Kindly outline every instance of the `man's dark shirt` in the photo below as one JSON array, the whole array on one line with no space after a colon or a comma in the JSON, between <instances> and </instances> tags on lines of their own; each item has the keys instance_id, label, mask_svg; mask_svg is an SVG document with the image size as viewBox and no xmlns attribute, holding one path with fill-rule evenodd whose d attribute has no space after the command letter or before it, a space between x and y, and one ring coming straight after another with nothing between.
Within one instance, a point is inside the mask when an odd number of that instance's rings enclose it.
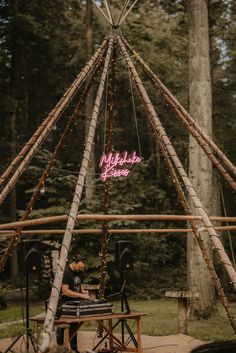
<instances>
[{"instance_id":1,"label":"man's dark shirt","mask_svg":"<svg viewBox=\"0 0 236 353\"><path fill-rule=\"evenodd\" d=\"M83 282L83 275L81 271L77 272L78 271L73 271L69 265L67 265L64 272L62 283L62 285L68 285L70 290L77 292L81 292L81 286ZM68 297L62 294L62 301L63 303L67 301L80 300L80 298L74 298Z\"/></svg>"}]
</instances>

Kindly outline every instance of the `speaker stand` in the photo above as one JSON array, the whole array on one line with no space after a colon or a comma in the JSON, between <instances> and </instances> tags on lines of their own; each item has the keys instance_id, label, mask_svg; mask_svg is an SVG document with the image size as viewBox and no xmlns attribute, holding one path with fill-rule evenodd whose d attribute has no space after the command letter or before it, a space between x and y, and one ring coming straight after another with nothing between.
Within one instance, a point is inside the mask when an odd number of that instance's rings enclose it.
<instances>
[{"instance_id":1,"label":"speaker stand","mask_svg":"<svg viewBox=\"0 0 236 353\"><path fill-rule=\"evenodd\" d=\"M17 337L11 344L3 353L12 352L11 350L19 340L25 336L26 336L26 350L25 352L29 353L29 342L31 342L31 344L35 353L37 352L38 348L37 342L35 338L31 329L26 330Z\"/></svg>"},{"instance_id":2,"label":"speaker stand","mask_svg":"<svg viewBox=\"0 0 236 353\"><path fill-rule=\"evenodd\" d=\"M11 350L14 345L22 338L25 336L26 336L26 353L29 353L30 342L35 353L38 351L38 347L37 342L33 334L32 329L29 328L29 272L26 266L26 293L25 297L26 315L26 327L25 331L20 334L11 344L3 353L12 352Z\"/></svg>"},{"instance_id":3,"label":"speaker stand","mask_svg":"<svg viewBox=\"0 0 236 353\"><path fill-rule=\"evenodd\" d=\"M128 301L128 297L125 292L126 280L125 278L124 280L124 274L122 270L121 272L120 278L121 280L121 288L120 292L121 300L121 309L122 313L130 314L130 307ZM120 320L121 324L121 340L124 345L125 341L124 337L125 335L125 327L131 338L136 348L138 347L138 343L129 325L128 324L126 319L122 319Z\"/></svg>"},{"instance_id":4,"label":"speaker stand","mask_svg":"<svg viewBox=\"0 0 236 353\"><path fill-rule=\"evenodd\" d=\"M119 295L120 293L121 299L121 309L122 313L129 314L130 314L130 308L128 300L128 296L125 293L126 279L124 279L124 274L122 270L120 273L121 289ZM121 341L124 345L125 341L125 328L129 334L130 337L133 342L135 347L138 348L138 343L129 325L128 324L126 319L120 319L121 327Z\"/></svg>"},{"instance_id":5,"label":"speaker stand","mask_svg":"<svg viewBox=\"0 0 236 353\"><path fill-rule=\"evenodd\" d=\"M118 296L120 297L121 305L121 312L125 314L130 314L131 310L128 301L128 297L125 292L125 288L127 280L125 279L124 278L124 274L122 270L120 273L120 278L121 288L120 292L115 293L107 296L107 298L117 297ZM135 347L138 348L138 344L137 340L128 324L126 319L119 319L118 321L113 328L114 328L119 324L121 324L121 340L122 344L125 344L125 328L129 334L130 338L132 341ZM103 338L102 340L104 340L108 335L107 333ZM99 345L102 341L98 342L100 343L93 349L95 350Z\"/></svg>"}]
</instances>

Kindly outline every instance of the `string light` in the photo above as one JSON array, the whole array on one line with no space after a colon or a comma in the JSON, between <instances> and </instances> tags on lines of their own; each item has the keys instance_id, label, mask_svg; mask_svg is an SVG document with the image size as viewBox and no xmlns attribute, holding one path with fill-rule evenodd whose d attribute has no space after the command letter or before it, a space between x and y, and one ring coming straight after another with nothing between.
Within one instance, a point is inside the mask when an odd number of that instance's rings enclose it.
<instances>
[{"instance_id":1,"label":"string light","mask_svg":"<svg viewBox=\"0 0 236 353\"><path fill-rule=\"evenodd\" d=\"M43 185L42 188L41 187L40 192L42 195L45 194L45 187Z\"/></svg>"}]
</instances>

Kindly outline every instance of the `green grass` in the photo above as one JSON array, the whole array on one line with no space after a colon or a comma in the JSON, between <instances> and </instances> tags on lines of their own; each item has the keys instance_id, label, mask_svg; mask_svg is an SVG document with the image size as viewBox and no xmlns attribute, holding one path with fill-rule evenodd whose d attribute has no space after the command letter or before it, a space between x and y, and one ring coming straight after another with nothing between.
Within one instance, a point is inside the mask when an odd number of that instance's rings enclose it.
<instances>
[{"instance_id":1,"label":"green grass","mask_svg":"<svg viewBox=\"0 0 236 353\"><path fill-rule=\"evenodd\" d=\"M21 320L22 318L22 306L20 305L11 305L5 310L1 310L0 313L0 324L6 322L10 321ZM30 315L32 316L36 315L44 310L44 306L41 304L37 305L31 305L30 308Z\"/></svg>"},{"instance_id":2,"label":"green grass","mask_svg":"<svg viewBox=\"0 0 236 353\"><path fill-rule=\"evenodd\" d=\"M148 313L149 314L142 319L142 332L145 334L157 336L162 336L178 334L178 310L177 301L173 300L162 299L157 301L149 301L129 302L132 309ZM216 312L207 320L188 321L188 335L201 340L208 341L235 339L235 335L228 318L221 304L219 302ZM230 307L236 316L236 304L234 304Z\"/></svg>"},{"instance_id":3,"label":"green grass","mask_svg":"<svg viewBox=\"0 0 236 353\"><path fill-rule=\"evenodd\" d=\"M147 335L160 336L173 335L178 334L178 324L177 320L178 316L178 311L177 302L174 300L160 299L162 300L136 301L129 301L130 309L143 312L148 314L142 318L142 333ZM232 328L222 306L218 304L216 313L207 320L190 321L188 324L188 334L193 337L206 341L214 341L219 340L234 339L235 336ZM0 323L22 319L22 313L21 306L12 306L8 308L0 311ZM19 324L14 324L0 329L0 338L11 337L15 336L23 331L24 326ZM30 305L30 316L33 316L43 311L45 306L41 305ZM85 330L96 330L96 325L92 323L88 323L82 327ZM119 304L117 302L114 306L114 310L120 312ZM236 314L236 303L231 306L232 311Z\"/></svg>"},{"instance_id":4,"label":"green grass","mask_svg":"<svg viewBox=\"0 0 236 353\"><path fill-rule=\"evenodd\" d=\"M189 327L188 334L191 336L204 340L209 341L222 340L235 339L235 335L231 325L223 307L220 303L217 306L217 312L211 316L208 320L200 320L189 323ZM231 310L235 317L236 313L236 304L231 304Z\"/></svg>"},{"instance_id":5,"label":"green grass","mask_svg":"<svg viewBox=\"0 0 236 353\"><path fill-rule=\"evenodd\" d=\"M9 305L7 309L3 310L0 310L0 324L7 323L13 321L15 321L22 320L23 316L22 310L22 306L20 305ZM16 323L18 324L14 324L8 325L3 327L2 325L0 328L0 339L8 337L13 337L18 335L24 331L25 327L23 323ZM44 310L44 308L43 304L38 304L36 305L34 304L30 306L30 316L33 316L38 314ZM34 328L34 326L31 327Z\"/></svg>"},{"instance_id":6,"label":"green grass","mask_svg":"<svg viewBox=\"0 0 236 353\"><path fill-rule=\"evenodd\" d=\"M162 299L164 300L160 300L154 301L155 300L145 301L138 301L140 302L130 301L129 303L132 310L140 311L149 314L142 317L142 332L149 335L156 336L163 336L168 335L177 334L177 321L178 311L177 304L173 301L169 301Z\"/></svg>"}]
</instances>

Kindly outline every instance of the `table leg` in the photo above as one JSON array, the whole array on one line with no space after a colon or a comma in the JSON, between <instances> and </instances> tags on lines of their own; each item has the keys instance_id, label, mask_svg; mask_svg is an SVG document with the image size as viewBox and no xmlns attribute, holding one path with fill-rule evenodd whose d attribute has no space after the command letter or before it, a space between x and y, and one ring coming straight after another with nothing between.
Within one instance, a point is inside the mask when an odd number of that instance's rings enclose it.
<instances>
[{"instance_id":1,"label":"table leg","mask_svg":"<svg viewBox=\"0 0 236 353\"><path fill-rule=\"evenodd\" d=\"M140 317L136 319L137 325L137 340L138 344L137 351L138 353L142 353L143 352L142 349L142 344L141 329L141 319Z\"/></svg>"},{"instance_id":2,"label":"table leg","mask_svg":"<svg viewBox=\"0 0 236 353\"><path fill-rule=\"evenodd\" d=\"M68 349L70 349L70 343L69 330L70 326L69 325L65 325L67 326L64 328L64 346Z\"/></svg>"},{"instance_id":3,"label":"table leg","mask_svg":"<svg viewBox=\"0 0 236 353\"><path fill-rule=\"evenodd\" d=\"M109 346L110 352L113 352L113 336L111 335L109 335ZM112 335L113 333L113 329L112 320L113 319L109 320L109 331Z\"/></svg>"},{"instance_id":4,"label":"table leg","mask_svg":"<svg viewBox=\"0 0 236 353\"><path fill-rule=\"evenodd\" d=\"M179 317L178 319L179 333L183 334L187 334L187 298L181 297L182 298L178 298L178 305Z\"/></svg>"}]
</instances>

